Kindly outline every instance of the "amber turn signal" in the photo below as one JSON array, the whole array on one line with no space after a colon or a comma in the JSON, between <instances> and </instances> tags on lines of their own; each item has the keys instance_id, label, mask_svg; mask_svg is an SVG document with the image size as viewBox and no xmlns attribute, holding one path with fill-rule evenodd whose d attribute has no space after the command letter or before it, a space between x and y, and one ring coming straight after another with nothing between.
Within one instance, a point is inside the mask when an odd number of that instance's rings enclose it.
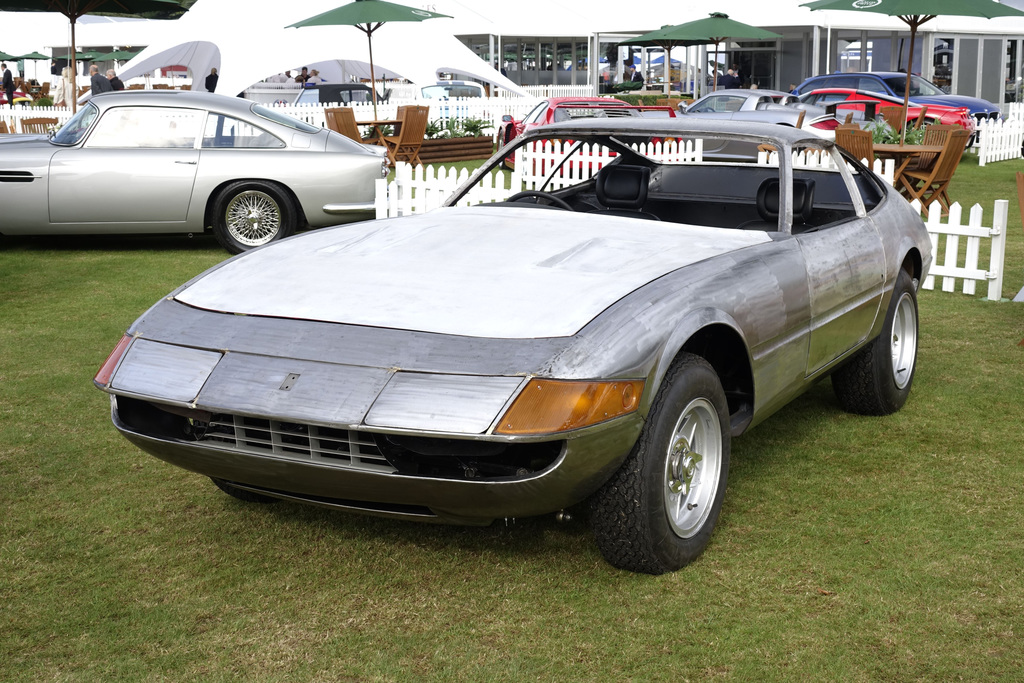
<instances>
[{"instance_id":1,"label":"amber turn signal","mask_svg":"<svg viewBox=\"0 0 1024 683\"><path fill-rule=\"evenodd\" d=\"M132 340L131 336L125 334L115 347L101 367L94 378L94 383L101 388L105 388L109 385L111 378L118 363L124 354Z\"/></svg>"},{"instance_id":2,"label":"amber turn signal","mask_svg":"<svg viewBox=\"0 0 1024 683\"><path fill-rule=\"evenodd\" d=\"M582 428L636 411L644 386L644 380L626 380L602 382L532 379L499 421L496 433L511 435L536 435L562 432Z\"/></svg>"}]
</instances>

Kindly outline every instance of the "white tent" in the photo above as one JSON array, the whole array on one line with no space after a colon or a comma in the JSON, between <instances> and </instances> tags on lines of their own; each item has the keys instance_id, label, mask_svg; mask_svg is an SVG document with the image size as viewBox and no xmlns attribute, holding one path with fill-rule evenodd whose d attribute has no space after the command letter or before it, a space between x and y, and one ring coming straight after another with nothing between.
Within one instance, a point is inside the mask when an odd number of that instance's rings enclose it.
<instances>
[{"instance_id":1,"label":"white tent","mask_svg":"<svg viewBox=\"0 0 1024 683\"><path fill-rule=\"evenodd\" d=\"M369 63L366 37L354 27L344 26L290 28L286 26L337 6L340 0L309 0L299 3L277 5L272 12L250 11L233 0L200 0L180 20L166 23L166 30L136 57L122 66L119 75L122 80L145 76L164 66L184 65L193 73L193 90L204 90L204 78L216 67L220 76L216 92L233 95L275 74L316 63L336 62L338 71L329 73L357 77L363 72L358 63ZM434 83L439 71L457 73L525 95L525 91L499 73L453 36L447 18L414 23L396 22L385 24L373 37L374 63L382 69L421 85ZM110 37L111 44L123 44Z\"/></svg>"}]
</instances>

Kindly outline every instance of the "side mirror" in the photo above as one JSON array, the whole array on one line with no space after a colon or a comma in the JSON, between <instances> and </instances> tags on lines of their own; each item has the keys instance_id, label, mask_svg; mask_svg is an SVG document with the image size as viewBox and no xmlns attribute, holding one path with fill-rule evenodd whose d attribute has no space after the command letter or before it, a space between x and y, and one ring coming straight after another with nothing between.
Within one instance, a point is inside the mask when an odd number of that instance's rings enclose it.
<instances>
[{"instance_id":1,"label":"side mirror","mask_svg":"<svg viewBox=\"0 0 1024 683\"><path fill-rule=\"evenodd\" d=\"M513 119L511 115L506 114L501 117L501 121L504 123L509 123L513 121Z\"/></svg>"}]
</instances>

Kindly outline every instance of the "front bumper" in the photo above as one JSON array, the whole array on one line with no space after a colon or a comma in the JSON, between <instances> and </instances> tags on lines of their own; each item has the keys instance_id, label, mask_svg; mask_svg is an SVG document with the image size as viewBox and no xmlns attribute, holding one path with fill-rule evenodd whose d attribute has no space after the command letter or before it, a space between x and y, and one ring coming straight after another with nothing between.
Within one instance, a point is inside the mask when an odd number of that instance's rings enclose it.
<instances>
[{"instance_id":1,"label":"front bumper","mask_svg":"<svg viewBox=\"0 0 1024 683\"><path fill-rule=\"evenodd\" d=\"M554 512L581 501L602 485L617 469L637 439L643 421L636 413L567 435L555 442L517 439L465 440L461 443L522 444L555 447L552 460L543 469L532 471L525 468L508 476L480 476L467 471L462 478L433 474L408 474L388 465L388 458L365 458L339 457L319 458L281 444L280 435L266 439L275 442L265 453L247 452L222 442L196 441L170 436L170 427L140 429L121 417L116 396L112 398L112 423L126 438L141 449L176 466L270 496L379 516L454 524L485 525L498 518L525 517ZM171 412L163 418L168 424L176 419ZM382 433L362 432L380 439ZM447 457L458 459L455 453Z\"/></svg>"}]
</instances>

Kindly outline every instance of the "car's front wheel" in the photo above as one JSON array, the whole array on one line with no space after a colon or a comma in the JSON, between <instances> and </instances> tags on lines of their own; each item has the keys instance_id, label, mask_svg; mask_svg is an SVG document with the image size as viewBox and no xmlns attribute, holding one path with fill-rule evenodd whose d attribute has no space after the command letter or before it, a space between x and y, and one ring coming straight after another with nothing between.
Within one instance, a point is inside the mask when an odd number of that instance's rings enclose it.
<instances>
[{"instance_id":1,"label":"car's front wheel","mask_svg":"<svg viewBox=\"0 0 1024 683\"><path fill-rule=\"evenodd\" d=\"M677 570L696 559L708 544L720 512L726 486L730 454L729 418L726 398L717 374L702 357L684 353L672 365L653 404L649 417L634 448L620 469L592 498L592 522L598 547L607 561L616 567L641 573L658 574Z\"/></svg>"},{"instance_id":2,"label":"car's front wheel","mask_svg":"<svg viewBox=\"0 0 1024 683\"><path fill-rule=\"evenodd\" d=\"M904 405L910 392L915 371L918 337L918 315L916 282L907 271L901 270L898 275L881 334L860 351L850 362L836 370L832 376L833 389L843 408L850 412L867 415L886 415L896 412Z\"/></svg>"},{"instance_id":3,"label":"car's front wheel","mask_svg":"<svg viewBox=\"0 0 1024 683\"><path fill-rule=\"evenodd\" d=\"M275 184L261 181L237 181L223 188L217 196L213 206L214 234L219 243L229 252L235 254L287 237L294 232L297 224L296 211L291 200L283 190Z\"/></svg>"}]
</instances>

